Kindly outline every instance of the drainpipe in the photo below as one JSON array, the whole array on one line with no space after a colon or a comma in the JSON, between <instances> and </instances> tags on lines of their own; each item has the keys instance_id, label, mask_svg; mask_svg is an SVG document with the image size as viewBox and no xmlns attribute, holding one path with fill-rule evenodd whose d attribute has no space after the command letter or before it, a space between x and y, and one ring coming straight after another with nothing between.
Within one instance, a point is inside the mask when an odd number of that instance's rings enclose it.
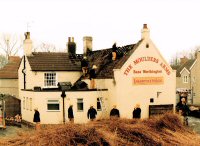
<instances>
[{"instance_id":1,"label":"drainpipe","mask_svg":"<svg viewBox=\"0 0 200 146\"><path fill-rule=\"evenodd\" d=\"M24 76L24 91L26 88L26 60L25 59L26 59L24 55L24 62L23 61L24 65L24 69L23 67L22 72Z\"/></svg>"}]
</instances>

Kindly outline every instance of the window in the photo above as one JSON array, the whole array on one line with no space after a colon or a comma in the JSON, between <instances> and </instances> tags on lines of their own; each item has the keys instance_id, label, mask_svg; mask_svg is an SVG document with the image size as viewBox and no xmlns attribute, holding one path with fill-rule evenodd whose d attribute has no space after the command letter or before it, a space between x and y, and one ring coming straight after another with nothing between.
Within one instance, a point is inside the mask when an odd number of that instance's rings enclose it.
<instances>
[{"instance_id":1,"label":"window","mask_svg":"<svg viewBox=\"0 0 200 146\"><path fill-rule=\"evenodd\" d=\"M59 111L60 109L60 105L59 100L48 100L47 103L47 110L50 111Z\"/></svg>"},{"instance_id":2,"label":"window","mask_svg":"<svg viewBox=\"0 0 200 146\"><path fill-rule=\"evenodd\" d=\"M102 110L101 105L101 97L99 98L97 98L97 110L101 111Z\"/></svg>"},{"instance_id":3,"label":"window","mask_svg":"<svg viewBox=\"0 0 200 146\"><path fill-rule=\"evenodd\" d=\"M28 98L29 97L26 97L26 109L27 111L29 107Z\"/></svg>"},{"instance_id":4,"label":"window","mask_svg":"<svg viewBox=\"0 0 200 146\"><path fill-rule=\"evenodd\" d=\"M188 76L183 76L183 83L188 83Z\"/></svg>"},{"instance_id":5,"label":"window","mask_svg":"<svg viewBox=\"0 0 200 146\"><path fill-rule=\"evenodd\" d=\"M25 109L25 97L23 97L23 109Z\"/></svg>"},{"instance_id":6,"label":"window","mask_svg":"<svg viewBox=\"0 0 200 146\"><path fill-rule=\"evenodd\" d=\"M83 111L83 99L77 99L77 110L79 111Z\"/></svg>"},{"instance_id":7,"label":"window","mask_svg":"<svg viewBox=\"0 0 200 146\"><path fill-rule=\"evenodd\" d=\"M44 73L44 86L47 87L53 87L57 86L56 83L56 73Z\"/></svg>"},{"instance_id":8,"label":"window","mask_svg":"<svg viewBox=\"0 0 200 146\"><path fill-rule=\"evenodd\" d=\"M30 100L30 111L32 111L32 98L28 99Z\"/></svg>"}]
</instances>

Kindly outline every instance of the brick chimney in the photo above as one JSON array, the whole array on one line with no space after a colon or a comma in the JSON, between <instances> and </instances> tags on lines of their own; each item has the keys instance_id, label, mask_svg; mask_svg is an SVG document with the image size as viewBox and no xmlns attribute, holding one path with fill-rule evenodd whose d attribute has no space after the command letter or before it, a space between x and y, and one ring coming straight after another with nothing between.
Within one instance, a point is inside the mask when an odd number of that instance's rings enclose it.
<instances>
[{"instance_id":1,"label":"brick chimney","mask_svg":"<svg viewBox=\"0 0 200 146\"><path fill-rule=\"evenodd\" d=\"M76 54L76 43L74 41L74 37L68 37L67 48L67 52L71 54Z\"/></svg>"},{"instance_id":2,"label":"brick chimney","mask_svg":"<svg viewBox=\"0 0 200 146\"><path fill-rule=\"evenodd\" d=\"M182 65L188 61L189 59L185 56L182 58L180 58L180 64Z\"/></svg>"},{"instance_id":3,"label":"brick chimney","mask_svg":"<svg viewBox=\"0 0 200 146\"><path fill-rule=\"evenodd\" d=\"M149 39L150 37L150 31L147 26L147 24L143 24L143 29L141 31L142 35L141 38L144 39Z\"/></svg>"},{"instance_id":4,"label":"brick chimney","mask_svg":"<svg viewBox=\"0 0 200 146\"><path fill-rule=\"evenodd\" d=\"M23 45L24 50L24 54L25 56L29 56L32 55L32 40L30 38L30 32L27 32L23 35L25 35L25 39Z\"/></svg>"},{"instance_id":5,"label":"brick chimney","mask_svg":"<svg viewBox=\"0 0 200 146\"><path fill-rule=\"evenodd\" d=\"M83 49L84 52L82 53L87 54L88 51L92 51L92 37L90 36L84 36L83 39L83 47L84 51Z\"/></svg>"}]
</instances>

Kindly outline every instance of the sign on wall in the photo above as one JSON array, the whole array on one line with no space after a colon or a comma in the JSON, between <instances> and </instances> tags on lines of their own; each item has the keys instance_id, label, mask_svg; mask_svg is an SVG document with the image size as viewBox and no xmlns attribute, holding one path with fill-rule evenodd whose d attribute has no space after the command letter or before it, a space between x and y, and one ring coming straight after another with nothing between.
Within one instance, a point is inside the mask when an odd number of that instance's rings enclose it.
<instances>
[{"instance_id":1,"label":"sign on wall","mask_svg":"<svg viewBox=\"0 0 200 146\"><path fill-rule=\"evenodd\" d=\"M133 80L133 85L160 85L164 84L164 77L134 77Z\"/></svg>"},{"instance_id":2,"label":"sign on wall","mask_svg":"<svg viewBox=\"0 0 200 146\"><path fill-rule=\"evenodd\" d=\"M171 74L170 67L166 64L157 58L148 56L144 57L140 57L132 61L127 67L124 71L124 75L128 76L128 74L132 72L134 74L158 74L164 72L168 75L170 75ZM158 67L154 69L146 70L145 68L141 68L141 70L135 70L135 66L143 63L147 63L145 62L151 62L159 65L158 66Z\"/></svg>"}]
</instances>

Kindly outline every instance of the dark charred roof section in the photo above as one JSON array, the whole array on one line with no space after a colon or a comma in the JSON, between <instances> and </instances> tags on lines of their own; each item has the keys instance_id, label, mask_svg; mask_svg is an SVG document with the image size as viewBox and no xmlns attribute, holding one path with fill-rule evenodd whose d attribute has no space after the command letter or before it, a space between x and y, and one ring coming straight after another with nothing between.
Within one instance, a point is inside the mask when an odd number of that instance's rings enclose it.
<instances>
[{"instance_id":1,"label":"dark charred roof section","mask_svg":"<svg viewBox=\"0 0 200 146\"><path fill-rule=\"evenodd\" d=\"M0 70L0 79L18 79L18 69L20 64L21 58L17 56L10 56L9 59L8 63Z\"/></svg>"},{"instance_id":2,"label":"dark charred roof section","mask_svg":"<svg viewBox=\"0 0 200 146\"><path fill-rule=\"evenodd\" d=\"M180 72L185 68L189 71L190 71L190 67L194 64L195 60L196 59L191 59L189 60L182 65L180 66L172 66L173 69L177 71L176 73L176 77L181 77L181 76Z\"/></svg>"},{"instance_id":3,"label":"dark charred roof section","mask_svg":"<svg viewBox=\"0 0 200 146\"><path fill-rule=\"evenodd\" d=\"M114 62L112 59L112 48L102 50L92 51L88 57L90 63L91 68L93 64L97 65L97 78L113 78L114 76L113 68L114 69L120 69L123 65L128 59L131 55L136 49L138 45L139 45L141 41L140 40L137 44L133 44L124 46L122 47L118 47L117 52L117 58Z\"/></svg>"},{"instance_id":4,"label":"dark charred roof section","mask_svg":"<svg viewBox=\"0 0 200 146\"><path fill-rule=\"evenodd\" d=\"M81 65L80 60L81 62L82 55L74 54L63 53L51 52L35 52L31 54L33 55L31 56L27 56L29 62L31 67L32 71L81 71Z\"/></svg>"}]
</instances>

